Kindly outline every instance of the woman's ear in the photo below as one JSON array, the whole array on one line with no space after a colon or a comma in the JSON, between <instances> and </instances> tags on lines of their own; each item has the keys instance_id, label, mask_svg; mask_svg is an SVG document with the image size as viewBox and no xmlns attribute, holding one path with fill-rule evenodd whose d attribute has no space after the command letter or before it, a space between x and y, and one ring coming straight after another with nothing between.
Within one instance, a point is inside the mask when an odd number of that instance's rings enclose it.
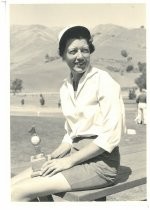
<instances>
[{"instance_id":1,"label":"woman's ear","mask_svg":"<svg viewBox=\"0 0 150 210\"><path fill-rule=\"evenodd\" d=\"M57 52L57 54L61 57L60 53L60 49L58 49Z\"/></svg>"},{"instance_id":2,"label":"woman's ear","mask_svg":"<svg viewBox=\"0 0 150 210\"><path fill-rule=\"evenodd\" d=\"M65 54L66 55L64 51L64 54L62 56L62 60L65 61L65 56L66 58Z\"/></svg>"}]
</instances>

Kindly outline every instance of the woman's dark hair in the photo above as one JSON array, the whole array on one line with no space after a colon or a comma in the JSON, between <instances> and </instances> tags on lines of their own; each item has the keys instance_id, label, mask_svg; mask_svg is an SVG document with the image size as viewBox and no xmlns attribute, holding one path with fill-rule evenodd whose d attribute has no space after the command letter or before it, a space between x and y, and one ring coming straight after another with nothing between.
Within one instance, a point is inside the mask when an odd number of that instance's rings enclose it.
<instances>
[{"instance_id":1,"label":"woman's dark hair","mask_svg":"<svg viewBox=\"0 0 150 210\"><path fill-rule=\"evenodd\" d=\"M69 39L74 39L72 38L80 39L82 38L86 39L89 46L90 52L90 54L94 52L95 48L92 42L93 40L90 33L88 29L82 26L76 26L72 27L65 31L61 37L59 43L59 54L62 58L66 47L66 45Z\"/></svg>"}]
</instances>

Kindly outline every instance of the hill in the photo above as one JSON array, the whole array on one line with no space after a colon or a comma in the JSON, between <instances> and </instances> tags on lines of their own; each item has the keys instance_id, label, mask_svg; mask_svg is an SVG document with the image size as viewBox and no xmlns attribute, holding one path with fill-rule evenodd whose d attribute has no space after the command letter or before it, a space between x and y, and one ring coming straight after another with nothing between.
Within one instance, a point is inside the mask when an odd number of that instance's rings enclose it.
<instances>
[{"instance_id":1,"label":"hill","mask_svg":"<svg viewBox=\"0 0 150 210\"><path fill-rule=\"evenodd\" d=\"M21 26L23 25L14 25L10 27L10 59L11 63L10 67L11 71L11 79L18 78L23 80L24 91L58 91L63 79L65 78L68 73L68 70L66 70L66 66L59 57L57 52L58 44L58 39L57 41L58 34L61 28L57 27L53 28L49 28L45 26L39 25ZM93 41L96 49L91 58L92 63L96 66L110 72L115 79L120 83L122 87L133 86L134 84L134 80L137 76L137 73L124 74L124 76L120 76L120 69L123 68L126 62L125 58L121 56L121 50L125 49L132 58L132 64L136 67L138 62L145 62L146 58L146 30L143 28L134 29L130 29L110 24L105 25L99 25L92 29ZM46 62L46 55L48 55L50 62Z\"/></svg>"},{"instance_id":2,"label":"hill","mask_svg":"<svg viewBox=\"0 0 150 210\"><path fill-rule=\"evenodd\" d=\"M11 70L23 72L24 70L25 72L28 70L30 71L30 69L23 69L19 68L23 65L29 65L35 63L36 66L37 61L44 60L44 56L48 53L51 56L55 56L57 52L56 44L57 38L57 37L54 31L44 26L39 25L23 26L18 25L16 26L11 26L10 31L10 46L11 66Z\"/></svg>"}]
</instances>

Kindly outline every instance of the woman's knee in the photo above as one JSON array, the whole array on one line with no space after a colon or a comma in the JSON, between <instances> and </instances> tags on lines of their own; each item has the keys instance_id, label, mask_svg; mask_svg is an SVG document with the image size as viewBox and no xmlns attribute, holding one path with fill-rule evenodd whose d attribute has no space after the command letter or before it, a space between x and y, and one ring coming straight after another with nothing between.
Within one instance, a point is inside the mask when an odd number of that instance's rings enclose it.
<instances>
[{"instance_id":1,"label":"woman's knee","mask_svg":"<svg viewBox=\"0 0 150 210\"><path fill-rule=\"evenodd\" d=\"M14 201L29 201L33 199L35 198L32 198L32 197L27 190L27 189L20 185L13 185L12 189L11 190L11 200Z\"/></svg>"}]
</instances>

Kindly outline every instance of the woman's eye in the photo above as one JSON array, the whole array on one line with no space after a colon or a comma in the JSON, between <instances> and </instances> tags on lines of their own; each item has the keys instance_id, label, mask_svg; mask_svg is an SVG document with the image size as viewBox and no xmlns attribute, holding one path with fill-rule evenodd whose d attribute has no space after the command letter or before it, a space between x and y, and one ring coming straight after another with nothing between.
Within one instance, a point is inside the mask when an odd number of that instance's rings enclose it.
<instances>
[{"instance_id":1,"label":"woman's eye","mask_svg":"<svg viewBox=\"0 0 150 210\"><path fill-rule=\"evenodd\" d=\"M73 49L68 51L68 53L74 55L79 51L81 52L79 53L89 53L89 49L88 48L84 48L82 49Z\"/></svg>"},{"instance_id":2,"label":"woman's eye","mask_svg":"<svg viewBox=\"0 0 150 210\"><path fill-rule=\"evenodd\" d=\"M75 50L71 50L70 49L69 54L74 54L78 51L74 49Z\"/></svg>"},{"instance_id":3,"label":"woman's eye","mask_svg":"<svg viewBox=\"0 0 150 210\"><path fill-rule=\"evenodd\" d=\"M85 48L81 50L83 51L81 52L85 53L89 53L89 49Z\"/></svg>"}]
</instances>

